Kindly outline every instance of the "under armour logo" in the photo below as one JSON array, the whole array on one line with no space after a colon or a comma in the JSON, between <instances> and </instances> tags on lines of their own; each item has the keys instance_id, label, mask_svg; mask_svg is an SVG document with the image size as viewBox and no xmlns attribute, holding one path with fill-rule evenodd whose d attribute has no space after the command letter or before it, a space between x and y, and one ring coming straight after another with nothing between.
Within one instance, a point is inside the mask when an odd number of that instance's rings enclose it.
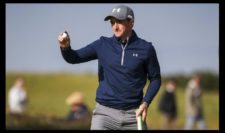
<instances>
[{"instance_id":1,"label":"under armour logo","mask_svg":"<svg viewBox=\"0 0 225 133\"><path fill-rule=\"evenodd\" d=\"M115 12L120 12L121 9L119 8L117 9L115 8L111 11L113 12L117 11Z\"/></svg>"},{"instance_id":2,"label":"under armour logo","mask_svg":"<svg viewBox=\"0 0 225 133\"><path fill-rule=\"evenodd\" d=\"M138 54L137 53L133 53L134 58L135 57L138 57Z\"/></svg>"}]
</instances>

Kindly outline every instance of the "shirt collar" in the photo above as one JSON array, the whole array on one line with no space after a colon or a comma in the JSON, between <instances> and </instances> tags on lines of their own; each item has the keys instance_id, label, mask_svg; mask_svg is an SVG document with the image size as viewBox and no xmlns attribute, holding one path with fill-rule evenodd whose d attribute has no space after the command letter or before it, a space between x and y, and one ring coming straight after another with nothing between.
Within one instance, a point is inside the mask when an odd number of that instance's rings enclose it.
<instances>
[{"instance_id":1,"label":"shirt collar","mask_svg":"<svg viewBox=\"0 0 225 133\"><path fill-rule=\"evenodd\" d=\"M136 40L137 36L135 31L133 29L132 32L130 35L130 36L127 37L127 42L125 43L129 43L128 44L133 41ZM113 37L115 40L115 41L119 42L120 45L121 43L121 42L120 38L117 38L114 34Z\"/></svg>"}]
</instances>

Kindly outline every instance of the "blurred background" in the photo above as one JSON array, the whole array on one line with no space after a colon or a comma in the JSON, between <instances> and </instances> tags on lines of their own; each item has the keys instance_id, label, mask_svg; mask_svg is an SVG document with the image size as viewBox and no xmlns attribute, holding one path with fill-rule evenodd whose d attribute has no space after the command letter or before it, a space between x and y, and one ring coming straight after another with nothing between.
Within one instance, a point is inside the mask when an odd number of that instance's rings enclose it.
<instances>
[{"instance_id":1,"label":"blurred background","mask_svg":"<svg viewBox=\"0 0 225 133\"><path fill-rule=\"evenodd\" d=\"M6 108L6 129L73 129L77 130L90 128L90 116L82 122L81 121L67 122L66 117L70 108L65 101L68 96L75 91L83 93L84 98L84 102L87 106L91 115L95 105L96 89L98 85L97 68L97 60L92 61L80 64L73 65L66 63L62 57L57 39L58 35L65 30L69 33L71 40L71 45L73 49L78 49L83 47L98 39L101 36L112 36L110 23L103 20L105 16L109 14L112 8L119 4L6 4ZM202 100L205 122L208 129L219 129L219 25L219 4L126 4L133 9L135 17L135 22L134 29L139 37L152 42L156 50L161 69L162 79L162 85L158 93L149 108L147 119L149 129L161 129L161 121L158 106L160 98L165 87L165 81L172 78L176 80L177 86L176 92L177 106L177 129L183 129L185 124L185 89L192 75L197 74L201 76L201 84L203 93ZM21 118L10 116L8 103L9 91L18 77L23 77L28 98L27 107Z\"/></svg>"}]
</instances>

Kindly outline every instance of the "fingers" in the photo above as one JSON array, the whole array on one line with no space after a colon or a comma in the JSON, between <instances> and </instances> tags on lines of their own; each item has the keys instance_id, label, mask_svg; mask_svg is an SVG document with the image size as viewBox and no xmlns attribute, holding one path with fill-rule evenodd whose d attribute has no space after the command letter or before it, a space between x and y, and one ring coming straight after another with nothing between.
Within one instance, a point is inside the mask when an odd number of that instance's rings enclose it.
<instances>
[{"instance_id":1,"label":"fingers","mask_svg":"<svg viewBox=\"0 0 225 133\"><path fill-rule=\"evenodd\" d=\"M64 41L63 40L62 34L64 33L60 33L58 37L58 41L60 42Z\"/></svg>"},{"instance_id":2,"label":"fingers","mask_svg":"<svg viewBox=\"0 0 225 133\"><path fill-rule=\"evenodd\" d=\"M140 116L142 112L142 110L140 110L140 107L136 112L136 118L137 120L139 115Z\"/></svg>"},{"instance_id":3,"label":"fingers","mask_svg":"<svg viewBox=\"0 0 225 133\"><path fill-rule=\"evenodd\" d=\"M63 42L64 40L66 40L64 41L69 40L68 33L61 32L63 33L60 33L58 37L58 41ZM66 37L65 35L66 33Z\"/></svg>"},{"instance_id":4,"label":"fingers","mask_svg":"<svg viewBox=\"0 0 225 133\"><path fill-rule=\"evenodd\" d=\"M147 116L147 112L148 106L144 105L146 104L141 104L136 112L136 119L139 118L137 117L141 115L142 116L142 120L145 121Z\"/></svg>"},{"instance_id":5,"label":"fingers","mask_svg":"<svg viewBox=\"0 0 225 133\"><path fill-rule=\"evenodd\" d=\"M58 37L58 40L60 44L60 47L66 48L64 47L69 47L70 43L70 40L69 35L67 31L60 33Z\"/></svg>"},{"instance_id":6,"label":"fingers","mask_svg":"<svg viewBox=\"0 0 225 133\"><path fill-rule=\"evenodd\" d=\"M145 121L147 116L147 110L144 110L142 113L142 120Z\"/></svg>"},{"instance_id":7,"label":"fingers","mask_svg":"<svg viewBox=\"0 0 225 133\"><path fill-rule=\"evenodd\" d=\"M138 116L142 115L140 116L142 116L142 120L145 121L147 116L147 110L143 109L144 110L138 109L136 112L136 119L138 119Z\"/></svg>"}]
</instances>

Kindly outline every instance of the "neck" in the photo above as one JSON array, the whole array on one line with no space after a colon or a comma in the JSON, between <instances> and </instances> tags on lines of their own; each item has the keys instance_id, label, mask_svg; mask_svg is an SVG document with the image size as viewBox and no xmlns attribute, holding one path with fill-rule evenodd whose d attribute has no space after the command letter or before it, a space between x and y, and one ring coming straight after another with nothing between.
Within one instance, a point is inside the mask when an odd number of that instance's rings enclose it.
<instances>
[{"instance_id":1,"label":"neck","mask_svg":"<svg viewBox=\"0 0 225 133\"><path fill-rule=\"evenodd\" d=\"M132 30L130 30L127 34L121 37L121 40L127 40L127 42L130 37L132 33Z\"/></svg>"},{"instance_id":2,"label":"neck","mask_svg":"<svg viewBox=\"0 0 225 133\"><path fill-rule=\"evenodd\" d=\"M127 44L128 41L132 33L132 30L130 31L125 35L119 38L118 38L120 42L124 45Z\"/></svg>"}]
</instances>

